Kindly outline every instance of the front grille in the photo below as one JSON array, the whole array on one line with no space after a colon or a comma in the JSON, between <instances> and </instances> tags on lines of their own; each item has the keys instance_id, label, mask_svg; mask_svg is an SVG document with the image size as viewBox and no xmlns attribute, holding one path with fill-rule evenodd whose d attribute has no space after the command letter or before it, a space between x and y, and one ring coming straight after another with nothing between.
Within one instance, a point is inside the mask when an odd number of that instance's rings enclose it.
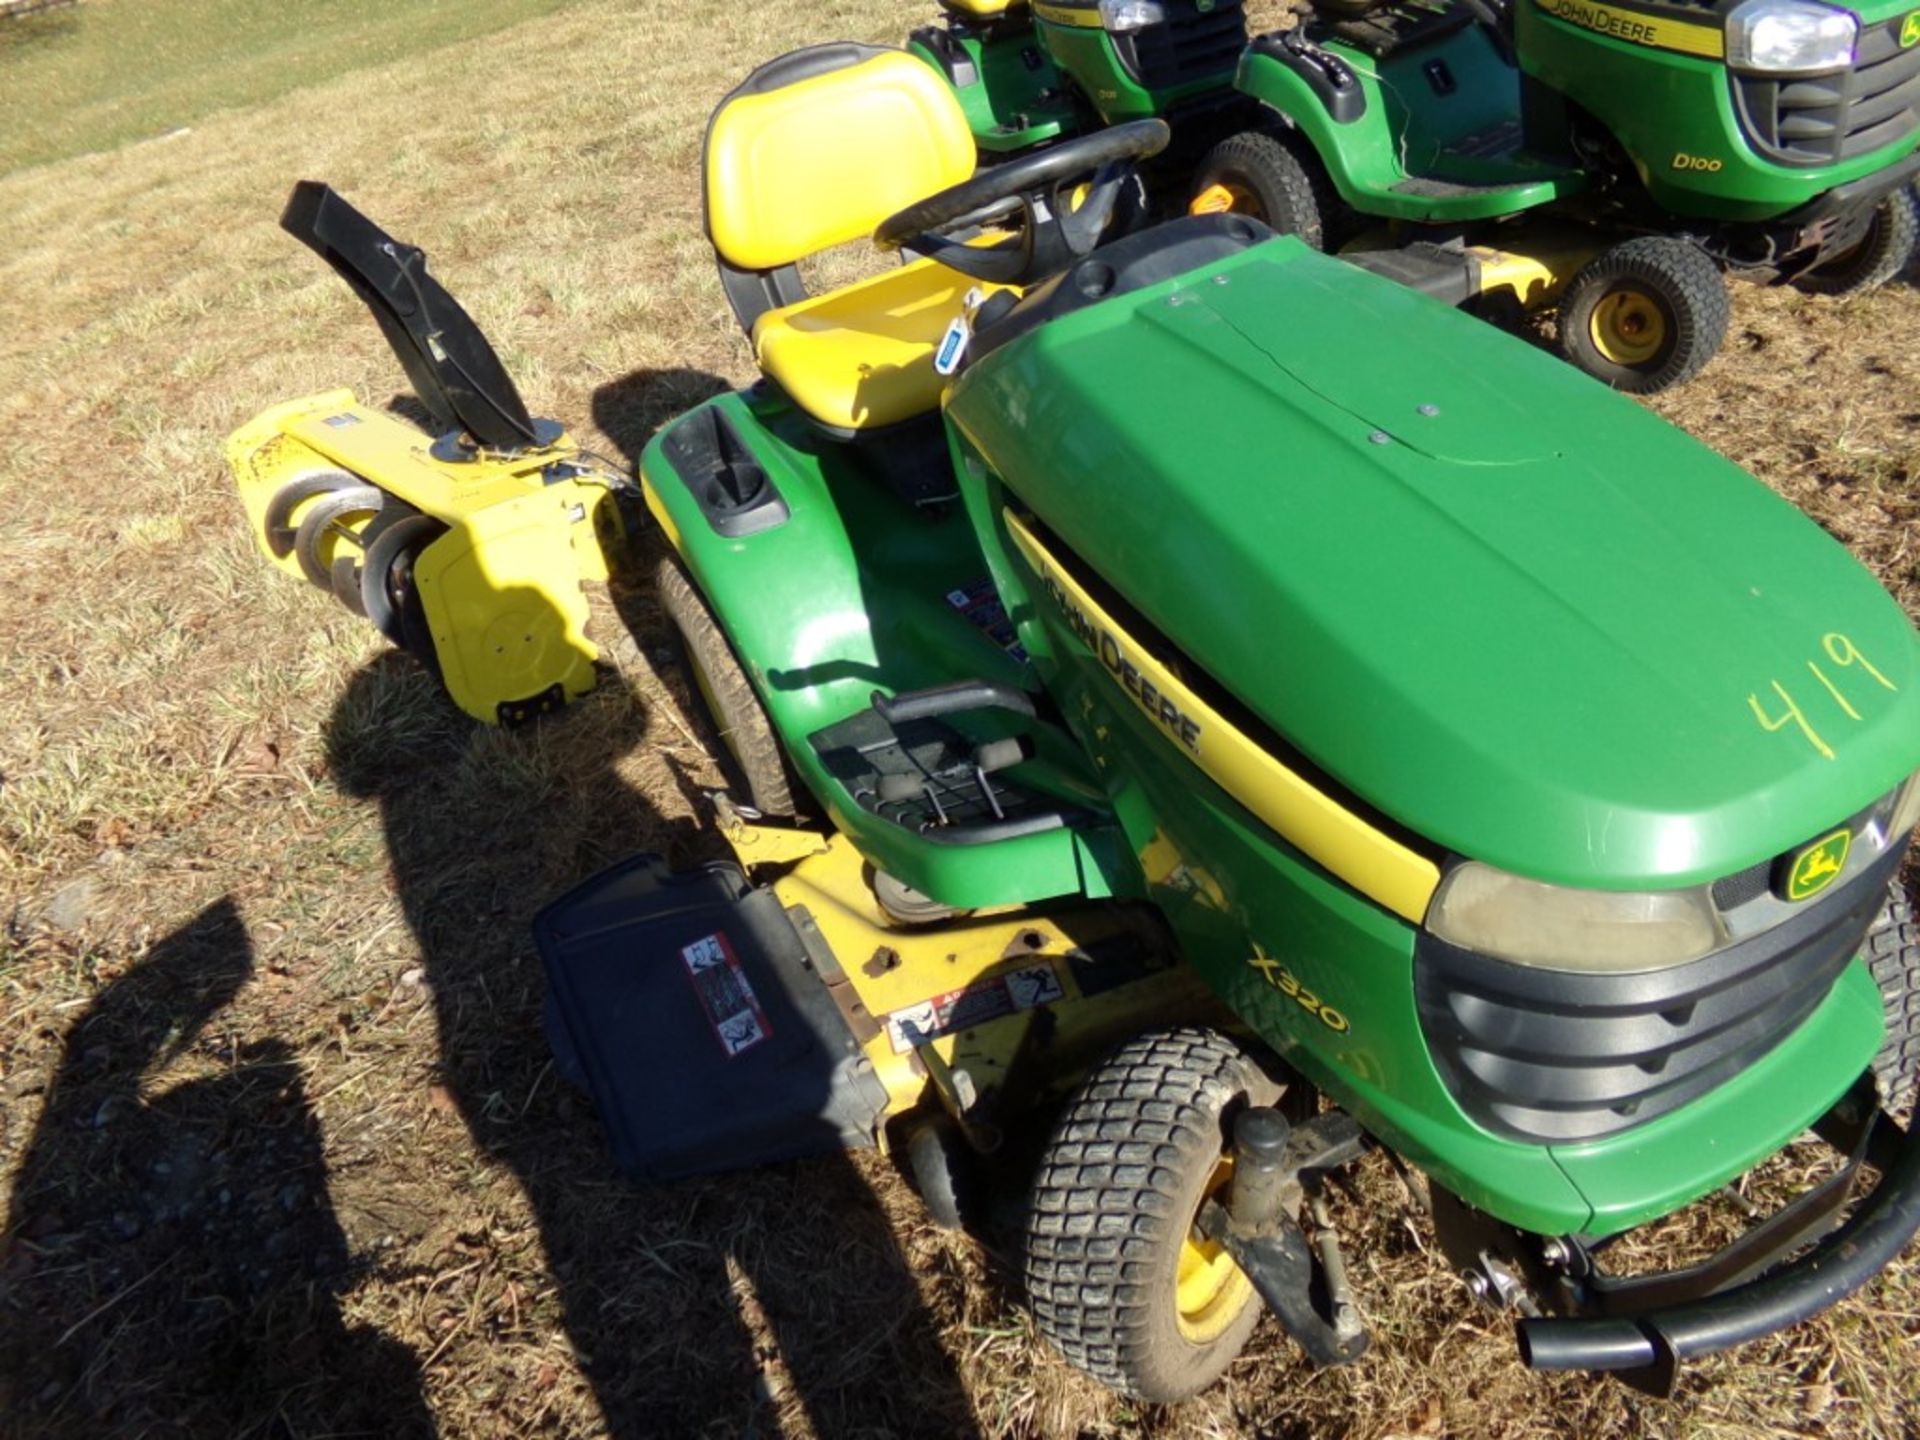
<instances>
[{"instance_id":1,"label":"front grille","mask_svg":"<svg viewBox=\"0 0 1920 1440\"><path fill-rule=\"evenodd\" d=\"M1711 886L1712 900L1724 914L1769 893L1777 857L1773 857L1717 881Z\"/></svg>"},{"instance_id":2,"label":"front grille","mask_svg":"<svg viewBox=\"0 0 1920 1440\"><path fill-rule=\"evenodd\" d=\"M1673 1111L1760 1060L1806 1020L1850 963L1878 909L1905 847L1896 846L1841 885L1759 934L1685 965L1641 974L1577 974L1506 963L1455 947L1423 931L1416 945L1414 968L1418 1011L1429 1051L1450 1092L1470 1119L1496 1134L1537 1143L1574 1143L1614 1134Z\"/></svg>"},{"instance_id":3,"label":"front grille","mask_svg":"<svg viewBox=\"0 0 1920 1440\"><path fill-rule=\"evenodd\" d=\"M1217 0L1203 12L1199 0L1167 0L1168 19L1144 29L1112 37L1122 63L1137 82L1149 90L1163 90L1191 83L1232 77L1248 39L1242 0Z\"/></svg>"},{"instance_id":4,"label":"front grille","mask_svg":"<svg viewBox=\"0 0 1920 1440\"><path fill-rule=\"evenodd\" d=\"M1814 166L1850 160L1912 135L1920 126L1920 45L1901 48L1905 17L1868 28L1860 36L1854 67L1838 74L1809 78L1775 78L1737 74L1732 77L1737 112L1751 145L1768 158L1791 165Z\"/></svg>"}]
</instances>

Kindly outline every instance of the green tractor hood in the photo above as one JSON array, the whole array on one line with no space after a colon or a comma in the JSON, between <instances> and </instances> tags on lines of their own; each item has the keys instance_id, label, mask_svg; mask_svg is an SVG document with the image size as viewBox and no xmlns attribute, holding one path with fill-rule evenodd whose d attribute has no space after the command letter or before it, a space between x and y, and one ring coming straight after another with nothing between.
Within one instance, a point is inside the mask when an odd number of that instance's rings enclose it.
<instances>
[{"instance_id":1,"label":"green tractor hood","mask_svg":"<svg viewBox=\"0 0 1920 1440\"><path fill-rule=\"evenodd\" d=\"M1082 570L1100 577L1170 647L1321 769L1381 813L1448 850L1547 881L1604 888L1673 887L1725 876L1795 845L1872 803L1920 764L1920 642L1900 608L1844 549L1752 477L1631 402L1481 322L1282 238L1163 283L1063 314L980 358L957 384L947 413L961 436Z\"/></svg>"}]
</instances>

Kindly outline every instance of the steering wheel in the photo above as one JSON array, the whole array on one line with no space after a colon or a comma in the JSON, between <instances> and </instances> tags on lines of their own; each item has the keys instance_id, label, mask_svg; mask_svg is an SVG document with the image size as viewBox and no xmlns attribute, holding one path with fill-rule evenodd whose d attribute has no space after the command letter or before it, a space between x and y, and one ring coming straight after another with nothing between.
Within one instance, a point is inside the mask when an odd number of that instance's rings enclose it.
<instances>
[{"instance_id":1,"label":"steering wheel","mask_svg":"<svg viewBox=\"0 0 1920 1440\"><path fill-rule=\"evenodd\" d=\"M874 233L875 242L888 250L908 246L970 277L994 283L1026 286L1062 272L1095 247L1110 220L1135 163L1163 151L1171 136L1165 121L1149 119L1118 124L1009 162L983 169L967 180L908 206L883 220ZM986 246L963 243L954 234L1019 211L1025 218L1018 235ZM1090 183L1086 194L1074 205L1071 184L1084 178Z\"/></svg>"}]
</instances>

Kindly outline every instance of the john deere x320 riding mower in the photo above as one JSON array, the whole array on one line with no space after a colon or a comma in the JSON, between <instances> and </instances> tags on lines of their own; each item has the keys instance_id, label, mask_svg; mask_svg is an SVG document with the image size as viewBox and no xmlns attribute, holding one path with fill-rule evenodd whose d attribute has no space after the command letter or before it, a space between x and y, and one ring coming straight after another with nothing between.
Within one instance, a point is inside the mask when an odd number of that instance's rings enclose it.
<instances>
[{"instance_id":1,"label":"john deere x320 riding mower","mask_svg":"<svg viewBox=\"0 0 1920 1440\"><path fill-rule=\"evenodd\" d=\"M1560 351L1576 365L1624 390L1653 391L1692 376L1720 347L1728 314L1720 271L1837 295L1881 284L1910 262L1920 230L1910 181L1920 165L1920 13L1903 0L1721 0L1704 4L1651 0L1324 0L1299 29L1262 37L1244 54L1237 85L1266 109L1247 132L1222 140L1195 178L1195 208L1242 211L1336 247L1372 223L1392 226L1358 243L1406 245L1407 274L1440 295L1494 294L1526 308L1556 307Z\"/></svg>"},{"instance_id":2,"label":"john deere x320 riding mower","mask_svg":"<svg viewBox=\"0 0 1920 1440\"><path fill-rule=\"evenodd\" d=\"M1315 1364L1358 1357L1368 1329L1323 1182L1376 1148L1426 1174L1438 1241L1480 1295L1514 1313L1524 1361L1670 1383L1680 1362L1789 1325L1843 1299L1896 1257L1920 1223L1920 1149L1891 1116L1914 1086L1920 943L1896 879L1920 811L1920 636L1845 550L1736 466L1496 329L1233 213L1127 228L1127 169L1166 142L1158 121L1114 127L978 173L966 118L947 86L902 52L830 44L763 65L717 109L704 155L707 231L763 378L671 421L645 450L640 487L668 550L657 582L739 776L715 807L737 860L679 873L640 855L551 904L537 922L559 1068L591 1090L619 1161L653 1181L879 1143L904 1156L937 1215L964 1216L970 1174L1018 1179L1032 1312L1071 1361L1130 1394L1168 1401L1211 1383L1269 1309ZM1657 1275L1609 1269L1611 1243L1729 1183L1812 1129L1840 1152L1832 1176L1704 1262ZM841 290L808 292L797 262L865 234L914 258Z\"/></svg>"}]
</instances>

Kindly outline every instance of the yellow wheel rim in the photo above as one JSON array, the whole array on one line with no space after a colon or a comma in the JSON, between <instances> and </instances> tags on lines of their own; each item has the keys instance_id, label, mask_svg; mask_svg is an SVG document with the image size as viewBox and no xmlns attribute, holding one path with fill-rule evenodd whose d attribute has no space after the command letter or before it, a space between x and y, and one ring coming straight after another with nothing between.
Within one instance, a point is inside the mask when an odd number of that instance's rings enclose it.
<instances>
[{"instance_id":1,"label":"yellow wheel rim","mask_svg":"<svg viewBox=\"0 0 1920 1440\"><path fill-rule=\"evenodd\" d=\"M1227 1331L1252 1298L1252 1284L1221 1245L1196 1235L1190 1222L1187 1238L1182 1242L1176 1274L1176 1304L1178 1328L1183 1338L1195 1345L1209 1344ZM1232 1160L1223 1156L1203 1192L1202 1201L1223 1191L1232 1175Z\"/></svg>"},{"instance_id":2,"label":"yellow wheel rim","mask_svg":"<svg viewBox=\"0 0 1920 1440\"><path fill-rule=\"evenodd\" d=\"M318 537L313 547L313 555L323 570L330 570L348 536L359 538L379 512L375 509L346 511L335 519ZM304 513L304 506L296 514ZM363 542L357 547L364 550Z\"/></svg>"},{"instance_id":3,"label":"yellow wheel rim","mask_svg":"<svg viewBox=\"0 0 1920 1440\"><path fill-rule=\"evenodd\" d=\"M1253 193L1242 186L1217 183L1204 188L1190 203L1189 215L1201 215L1234 213L1263 218L1262 208Z\"/></svg>"},{"instance_id":4,"label":"yellow wheel rim","mask_svg":"<svg viewBox=\"0 0 1920 1440\"><path fill-rule=\"evenodd\" d=\"M1627 287L1604 296L1592 313L1589 324L1591 337L1596 349L1611 363L1627 366L1645 365L1658 357L1667 344L1669 329L1666 313L1652 295Z\"/></svg>"}]
</instances>

